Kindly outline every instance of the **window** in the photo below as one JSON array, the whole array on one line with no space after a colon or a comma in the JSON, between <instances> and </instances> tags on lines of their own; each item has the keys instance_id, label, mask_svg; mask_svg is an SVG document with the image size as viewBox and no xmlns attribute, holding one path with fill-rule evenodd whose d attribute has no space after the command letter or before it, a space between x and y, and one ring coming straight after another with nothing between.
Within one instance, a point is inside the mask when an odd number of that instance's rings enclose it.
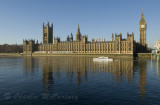
<instances>
[{"instance_id":1,"label":"window","mask_svg":"<svg viewBox=\"0 0 160 105\"><path fill-rule=\"evenodd\" d=\"M44 37L47 37L47 33L44 33Z\"/></svg>"}]
</instances>

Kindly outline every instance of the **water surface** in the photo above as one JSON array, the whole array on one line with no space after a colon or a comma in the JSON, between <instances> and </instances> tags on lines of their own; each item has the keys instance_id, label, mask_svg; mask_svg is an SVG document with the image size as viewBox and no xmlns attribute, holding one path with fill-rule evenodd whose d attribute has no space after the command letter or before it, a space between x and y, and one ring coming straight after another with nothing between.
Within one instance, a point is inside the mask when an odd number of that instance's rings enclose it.
<instances>
[{"instance_id":1,"label":"water surface","mask_svg":"<svg viewBox=\"0 0 160 105\"><path fill-rule=\"evenodd\" d=\"M107 62L93 62L93 58L89 57L11 57L4 57L0 59L0 104L3 105L48 105L52 104L61 105L76 105L80 104L85 105L98 105L102 104L107 105L113 104L111 105L137 105L135 104L144 105L151 105L160 104L159 100L160 94L160 76L159 67L160 63L156 60L144 59L139 60L127 59L118 59L113 62L105 63Z\"/></svg>"}]
</instances>

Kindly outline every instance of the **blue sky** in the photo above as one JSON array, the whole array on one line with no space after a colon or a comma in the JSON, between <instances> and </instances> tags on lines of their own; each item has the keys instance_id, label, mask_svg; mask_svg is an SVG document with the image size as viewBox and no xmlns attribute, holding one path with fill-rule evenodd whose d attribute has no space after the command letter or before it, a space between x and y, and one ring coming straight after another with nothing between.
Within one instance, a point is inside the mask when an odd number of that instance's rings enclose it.
<instances>
[{"instance_id":1,"label":"blue sky","mask_svg":"<svg viewBox=\"0 0 160 105\"><path fill-rule=\"evenodd\" d=\"M160 0L0 0L0 44L8 43L9 44L22 44L23 39L28 39L30 38L42 41L42 22L47 23L47 21L53 24L54 28L53 35L56 36L60 36L62 40L66 40L67 35L70 35L71 31L73 33L73 37L75 40L75 36L77 29L79 23L80 29L82 34L87 34L89 39L96 38L94 39L100 38L100 39L104 38L107 40L111 40L112 33L122 33L124 39L128 31L130 33L134 32L135 37L134 37L136 41L139 41L139 23L143 7L145 17L147 24L147 42L149 46L153 46L156 40L160 39Z\"/></svg>"}]
</instances>

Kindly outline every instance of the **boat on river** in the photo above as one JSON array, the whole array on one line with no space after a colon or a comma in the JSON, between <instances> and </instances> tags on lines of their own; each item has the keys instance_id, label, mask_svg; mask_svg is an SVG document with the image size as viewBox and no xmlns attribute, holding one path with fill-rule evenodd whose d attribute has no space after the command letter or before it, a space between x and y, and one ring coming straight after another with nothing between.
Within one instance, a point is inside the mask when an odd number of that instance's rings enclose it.
<instances>
[{"instance_id":1,"label":"boat on river","mask_svg":"<svg viewBox=\"0 0 160 105\"><path fill-rule=\"evenodd\" d=\"M106 62L110 61L114 61L112 60L114 59L106 57L102 56L101 57L95 58L93 58L93 61L108 61Z\"/></svg>"}]
</instances>

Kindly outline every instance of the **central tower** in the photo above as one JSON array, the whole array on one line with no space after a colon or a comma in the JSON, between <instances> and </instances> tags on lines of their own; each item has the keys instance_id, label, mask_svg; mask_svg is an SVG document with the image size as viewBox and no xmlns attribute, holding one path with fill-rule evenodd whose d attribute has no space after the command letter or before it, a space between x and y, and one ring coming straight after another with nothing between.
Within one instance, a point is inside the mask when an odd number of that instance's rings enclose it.
<instances>
[{"instance_id":1,"label":"central tower","mask_svg":"<svg viewBox=\"0 0 160 105\"><path fill-rule=\"evenodd\" d=\"M80 41L81 39L81 35L79 25L78 23L78 27L76 35L76 41Z\"/></svg>"},{"instance_id":2,"label":"central tower","mask_svg":"<svg viewBox=\"0 0 160 105\"><path fill-rule=\"evenodd\" d=\"M50 27L49 25L49 21L45 27L43 22L43 44L53 43L53 25L52 23Z\"/></svg>"},{"instance_id":3,"label":"central tower","mask_svg":"<svg viewBox=\"0 0 160 105\"><path fill-rule=\"evenodd\" d=\"M142 46L146 46L146 32L147 26L146 28L147 25L144 17L143 10L142 8L142 13L140 22L139 23L139 41Z\"/></svg>"}]
</instances>

